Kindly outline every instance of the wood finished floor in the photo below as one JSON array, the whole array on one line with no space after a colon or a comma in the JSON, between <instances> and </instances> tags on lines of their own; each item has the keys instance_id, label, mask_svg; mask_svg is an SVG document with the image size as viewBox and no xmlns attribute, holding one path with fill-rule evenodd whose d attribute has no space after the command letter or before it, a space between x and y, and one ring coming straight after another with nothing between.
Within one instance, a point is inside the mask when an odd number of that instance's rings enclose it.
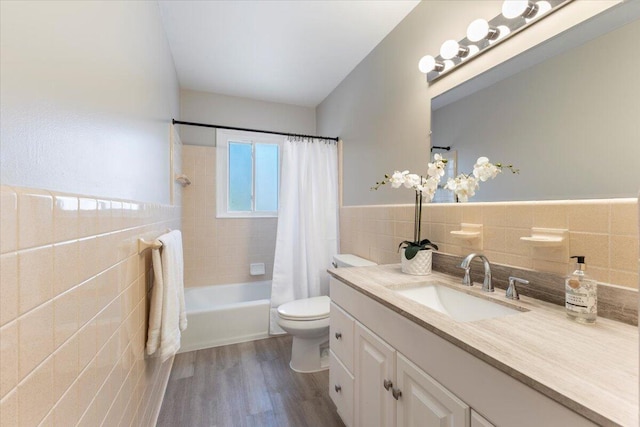
<instances>
[{"instance_id":1,"label":"wood finished floor","mask_svg":"<svg viewBox=\"0 0 640 427\"><path fill-rule=\"evenodd\" d=\"M271 427L344 427L328 394L328 371L309 374L297 374L289 368L291 336L282 336L267 339L180 354L176 356L158 420L157 427Z\"/></svg>"}]
</instances>

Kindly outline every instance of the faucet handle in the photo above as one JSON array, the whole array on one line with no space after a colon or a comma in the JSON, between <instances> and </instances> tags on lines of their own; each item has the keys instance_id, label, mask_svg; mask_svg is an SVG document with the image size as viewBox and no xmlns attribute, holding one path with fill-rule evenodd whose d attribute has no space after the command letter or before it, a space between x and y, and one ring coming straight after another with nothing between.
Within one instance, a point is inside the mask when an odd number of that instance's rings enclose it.
<instances>
[{"instance_id":1,"label":"faucet handle","mask_svg":"<svg viewBox=\"0 0 640 427\"><path fill-rule=\"evenodd\" d=\"M509 285L506 292L506 298L515 300L519 300L519 294L516 286L516 282L522 284L527 284L531 283L527 280L512 276L508 278L509 284Z\"/></svg>"}]
</instances>

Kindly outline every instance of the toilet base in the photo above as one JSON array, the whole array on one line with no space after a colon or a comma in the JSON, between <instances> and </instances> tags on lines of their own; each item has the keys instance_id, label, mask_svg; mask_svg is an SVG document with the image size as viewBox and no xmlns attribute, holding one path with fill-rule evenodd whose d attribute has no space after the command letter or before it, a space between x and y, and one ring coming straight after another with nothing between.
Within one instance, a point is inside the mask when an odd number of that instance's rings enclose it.
<instances>
[{"instance_id":1,"label":"toilet base","mask_svg":"<svg viewBox=\"0 0 640 427\"><path fill-rule=\"evenodd\" d=\"M310 373L323 371L329 369L329 335L327 334L319 337L311 338L302 338L295 336L293 337L291 359L289 366L293 371L301 373Z\"/></svg>"}]
</instances>

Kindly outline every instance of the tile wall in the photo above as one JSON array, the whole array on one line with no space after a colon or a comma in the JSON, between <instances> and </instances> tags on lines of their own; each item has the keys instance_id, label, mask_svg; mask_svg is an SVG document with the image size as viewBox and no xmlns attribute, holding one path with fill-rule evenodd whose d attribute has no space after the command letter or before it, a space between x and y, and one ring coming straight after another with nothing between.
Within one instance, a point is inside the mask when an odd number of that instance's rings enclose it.
<instances>
[{"instance_id":1,"label":"tile wall","mask_svg":"<svg viewBox=\"0 0 640 427\"><path fill-rule=\"evenodd\" d=\"M216 219L216 199L215 176L216 152L214 147L194 146L184 145L182 151L182 171L190 177L192 184L183 190L183 229L185 268L185 286L201 286L271 280L275 247L277 218L241 219ZM251 276L248 271L250 263L265 263L265 275Z\"/></svg>"},{"instance_id":2,"label":"tile wall","mask_svg":"<svg viewBox=\"0 0 640 427\"><path fill-rule=\"evenodd\" d=\"M589 273L599 281L638 289L638 215L636 199L608 199L604 200L573 201L448 204L428 204L423 207L422 237L430 239L439 245L441 252L456 255L466 255L479 249L451 235L450 231L459 230L461 222L483 224L483 252L494 263L565 275L575 264L568 260L568 255L585 255ZM341 252L353 253L379 263L399 263L398 245L401 240L413 240L413 205L383 205L377 206L358 206L341 208ZM531 235L531 227L569 229L569 242L565 249L542 248L532 247L521 241L520 237Z\"/></svg>"},{"instance_id":3,"label":"tile wall","mask_svg":"<svg viewBox=\"0 0 640 427\"><path fill-rule=\"evenodd\" d=\"M154 238L169 228L180 228L180 208L157 204L105 199L2 186L0 205L1 224L0 235L0 426L100 426L146 426L151 424L155 411L163 396L170 363L160 364L157 359L146 358L144 352L146 336L148 291L150 279L150 252L140 257L137 252L137 237Z\"/></svg>"}]
</instances>

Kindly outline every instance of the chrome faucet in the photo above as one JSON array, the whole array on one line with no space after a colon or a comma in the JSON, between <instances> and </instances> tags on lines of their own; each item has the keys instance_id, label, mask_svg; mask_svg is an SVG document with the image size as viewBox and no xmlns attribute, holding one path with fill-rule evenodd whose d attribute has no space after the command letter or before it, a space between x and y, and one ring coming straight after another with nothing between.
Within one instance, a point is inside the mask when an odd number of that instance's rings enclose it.
<instances>
[{"instance_id":1,"label":"chrome faucet","mask_svg":"<svg viewBox=\"0 0 640 427\"><path fill-rule=\"evenodd\" d=\"M459 266L465 270L465 274L463 279L462 284L466 286L473 286L470 276L471 261L477 257L483 261L485 274L483 283L482 290L486 292L494 292L494 288L492 282L492 278L489 260L484 255L480 254L472 253L465 258Z\"/></svg>"}]
</instances>

